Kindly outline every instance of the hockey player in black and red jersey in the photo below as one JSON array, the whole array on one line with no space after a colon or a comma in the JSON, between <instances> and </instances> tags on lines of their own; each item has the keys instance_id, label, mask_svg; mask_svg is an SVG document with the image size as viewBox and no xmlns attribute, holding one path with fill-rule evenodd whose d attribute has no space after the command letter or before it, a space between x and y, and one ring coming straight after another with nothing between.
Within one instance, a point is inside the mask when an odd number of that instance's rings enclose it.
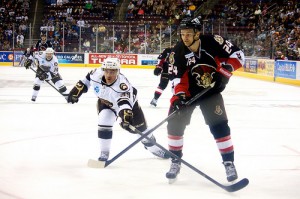
<instances>
[{"instance_id":1,"label":"hockey player in black and red jersey","mask_svg":"<svg viewBox=\"0 0 300 199\"><path fill-rule=\"evenodd\" d=\"M171 97L170 113L179 109L179 113L173 119L169 120L167 125L168 135L169 151L181 158L183 154L183 137L186 126L190 123L191 115L194 109L199 106L206 122L215 140L223 161L225 168L228 182L236 180L238 176L234 163L234 150L231 138L231 133L221 92L224 90L231 76L233 71L239 68L243 65L245 59L244 54L239 48L224 38L218 35L201 35L202 28L200 18L195 18L186 18L181 21L179 28L181 40L173 49L169 57L170 77L172 81L173 96ZM181 165L178 159L172 158L170 170L165 174L171 183L176 179L177 175L180 171ZM211 89L199 99L192 106L184 106L185 102L195 95L211 85L215 83L212 89Z\"/></svg>"},{"instance_id":2,"label":"hockey player in black and red jersey","mask_svg":"<svg viewBox=\"0 0 300 199\"><path fill-rule=\"evenodd\" d=\"M36 45L35 46L35 50L38 51L44 51L48 48L53 48L53 47L52 43L48 40L47 39L47 35L45 33L41 33L41 39L37 41Z\"/></svg>"},{"instance_id":3,"label":"hockey player in black and red jersey","mask_svg":"<svg viewBox=\"0 0 300 199\"><path fill-rule=\"evenodd\" d=\"M108 58L103 61L102 67L93 70L87 74L85 78L79 81L73 89L69 92L68 102L73 104L78 102L80 96L91 88L98 99L97 107L98 109L98 137L100 141L100 149L101 149L99 161L104 161L108 160L110 151L113 132L113 126L119 116L121 120L120 126L124 129L132 133L135 133L129 128L129 124L135 127L140 131L143 132L147 130L147 124L142 110L138 102L137 95L137 91L120 71L120 63L118 58ZM163 151L146 139L141 141L145 148L155 155L162 158L169 158L169 156ZM155 137L151 134L149 134L149 138L155 140Z\"/></svg>"},{"instance_id":4,"label":"hockey player in black and red jersey","mask_svg":"<svg viewBox=\"0 0 300 199\"><path fill-rule=\"evenodd\" d=\"M162 94L164 90L167 86L169 81L168 66L169 68L168 62L168 58L171 51L171 48L167 48L163 50L163 51L158 57L158 64L157 64L155 69L154 70L154 75L159 76L160 74L160 80L159 84L154 93L154 97L151 101L150 104L156 107L157 105L157 101Z\"/></svg>"}]
</instances>

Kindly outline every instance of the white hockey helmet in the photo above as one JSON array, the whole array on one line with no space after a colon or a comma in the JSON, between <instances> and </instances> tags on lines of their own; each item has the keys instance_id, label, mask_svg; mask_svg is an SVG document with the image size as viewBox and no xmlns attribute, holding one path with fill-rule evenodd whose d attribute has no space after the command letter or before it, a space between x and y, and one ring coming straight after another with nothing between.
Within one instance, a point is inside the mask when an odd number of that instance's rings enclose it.
<instances>
[{"instance_id":1,"label":"white hockey helmet","mask_svg":"<svg viewBox=\"0 0 300 199\"><path fill-rule=\"evenodd\" d=\"M50 61L53 57L55 51L51 48L48 48L44 51L45 53L46 60Z\"/></svg>"},{"instance_id":2,"label":"white hockey helmet","mask_svg":"<svg viewBox=\"0 0 300 199\"><path fill-rule=\"evenodd\" d=\"M103 61L102 66L102 70L109 69L116 70L120 70L120 60L117 58L107 58Z\"/></svg>"}]
</instances>

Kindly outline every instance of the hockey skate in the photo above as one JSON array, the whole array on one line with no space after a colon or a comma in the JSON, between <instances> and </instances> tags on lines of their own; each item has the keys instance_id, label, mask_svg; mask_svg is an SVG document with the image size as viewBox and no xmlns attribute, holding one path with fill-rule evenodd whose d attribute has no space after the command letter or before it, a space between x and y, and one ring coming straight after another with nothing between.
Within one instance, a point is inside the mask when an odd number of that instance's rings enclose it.
<instances>
[{"instance_id":1,"label":"hockey skate","mask_svg":"<svg viewBox=\"0 0 300 199\"><path fill-rule=\"evenodd\" d=\"M109 157L109 151L102 151L99 158L98 157L98 161L107 161Z\"/></svg>"},{"instance_id":2,"label":"hockey skate","mask_svg":"<svg viewBox=\"0 0 300 199\"><path fill-rule=\"evenodd\" d=\"M152 153L154 155L160 158L165 159L169 159L170 157L170 155L169 155L163 150L158 147L149 141L145 142L141 142L144 144L145 149L146 149ZM151 138L155 143L156 141L156 140L154 136L152 136Z\"/></svg>"},{"instance_id":3,"label":"hockey skate","mask_svg":"<svg viewBox=\"0 0 300 199\"><path fill-rule=\"evenodd\" d=\"M156 107L157 105L157 99L155 99L153 98L150 103L152 106Z\"/></svg>"},{"instance_id":4,"label":"hockey skate","mask_svg":"<svg viewBox=\"0 0 300 199\"><path fill-rule=\"evenodd\" d=\"M166 178L170 179L169 180L169 184L171 184L175 182L178 174L180 173L181 166L180 162L175 161L177 162L172 162L170 169L166 174Z\"/></svg>"},{"instance_id":5,"label":"hockey skate","mask_svg":"<svg viewBox=\"0 0 300 199\"><path fill-rule=\"evenodd\" d=\"M36 96L32 96L31 101L35 102L37 97Z\"/></svg>"},{"instance_id":6,"label":"hockey skate","mask_svg":"<svg viewBox=\"0 0 300 199\"><path fill-rule=\"evenodd\" d=\"M228 182L231 182L237 179L238 177L236 169L234 163L231 161L224 161L223 164L225 167L227 178Z\"/></svg>"}]
</instances>

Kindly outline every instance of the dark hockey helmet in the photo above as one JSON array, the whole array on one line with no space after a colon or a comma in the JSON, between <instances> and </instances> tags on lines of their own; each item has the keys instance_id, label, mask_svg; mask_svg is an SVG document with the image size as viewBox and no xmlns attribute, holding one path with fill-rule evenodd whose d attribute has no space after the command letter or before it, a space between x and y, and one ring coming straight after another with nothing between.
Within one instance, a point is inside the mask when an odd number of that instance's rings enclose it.
<instances>
[{"instance_id":1,"label":"dark hockey helmet","mask_svg":"<svg viewBox=\"0 0 300 199\"><path fill-rule=\"evenodd\" d=\"M181 21L179 26L179 30L186 29L202 30L201 29L202 25L201 24L201 16L199 16L195 18L188 17L181 20L183 21Z\"/></svg>"}]
</instances>

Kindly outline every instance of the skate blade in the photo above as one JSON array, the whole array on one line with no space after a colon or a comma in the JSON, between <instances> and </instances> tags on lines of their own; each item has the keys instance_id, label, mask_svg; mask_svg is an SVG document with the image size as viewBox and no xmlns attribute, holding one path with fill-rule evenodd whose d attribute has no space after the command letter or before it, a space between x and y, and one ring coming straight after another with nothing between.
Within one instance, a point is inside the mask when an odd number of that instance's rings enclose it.
<instances>
[{"instance_id":1,"label":"skate blade","mask_svg":"<svg viewBox=\"0 0 300 199\"><path fill-rule=\"evenodd\" d=\"M172 184L177 181L177 178L173 178L175 179L169 179L168 183L169 181L169 184Z\"/></svg>"},{"instance_id":2,"label":"skate blade","mask_svg":"<svg viewBox=\"0 0 300 199\"><path fill-rule=\"evenodd\" d=\"M106 162L105 161L101 161L90 159L89 158L87 165L89 166L87 167L94 168L105 168L105 164Z\"/></svg>"}]
</instances>

